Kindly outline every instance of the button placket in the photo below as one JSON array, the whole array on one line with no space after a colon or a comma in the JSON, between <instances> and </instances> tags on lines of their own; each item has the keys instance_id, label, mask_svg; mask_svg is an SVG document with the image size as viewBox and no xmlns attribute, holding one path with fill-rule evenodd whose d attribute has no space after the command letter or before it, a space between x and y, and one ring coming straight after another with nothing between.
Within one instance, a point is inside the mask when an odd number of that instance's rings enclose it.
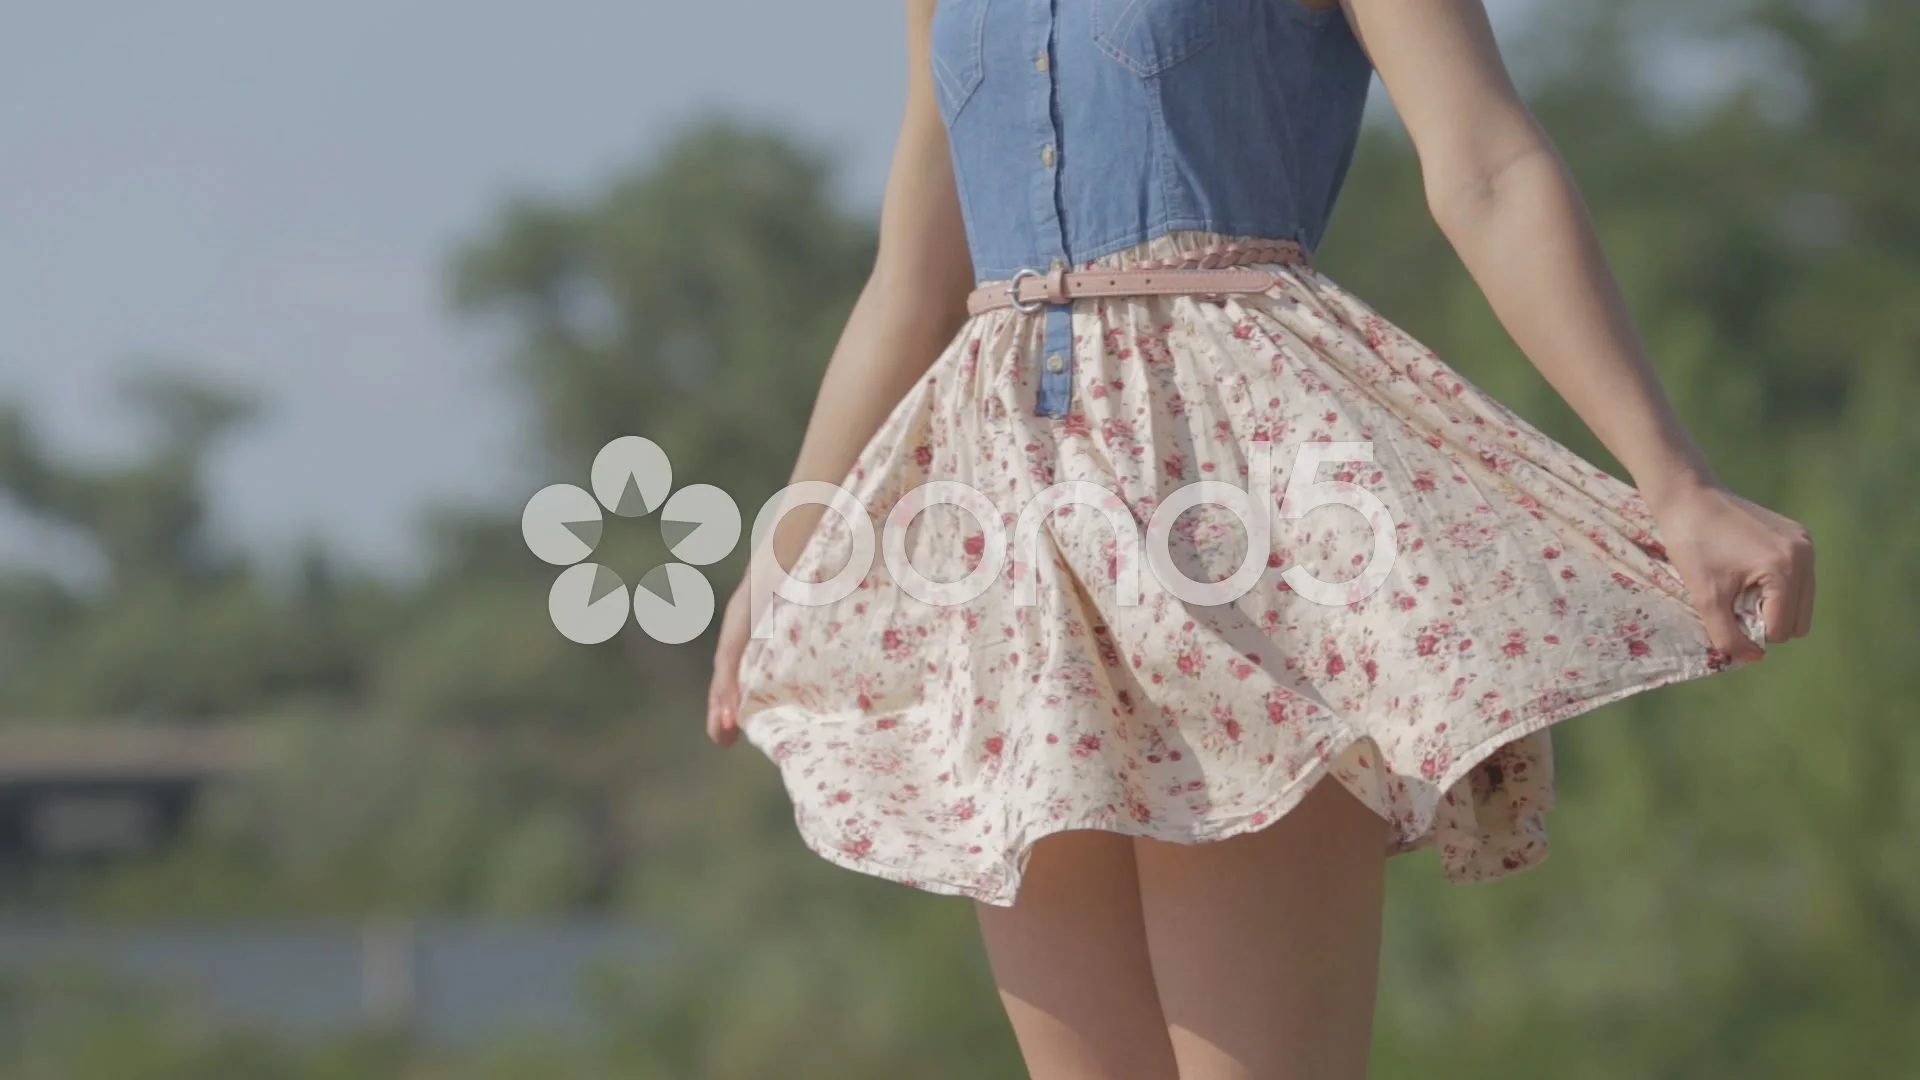
<instances>
[{"instance_id":1,"label":"button placket","mask_svg":"<svg viewBox=\"0 0 1920 1080\"><path fill-rule=\"evenodd\" d=\"M1038 0L1033 6L1036 33L1035 70L1042 77L1036 78L1032 117L1039 147L1039 170L1034 189L1037 250L1033 254L1048 258L1049 272L1057 272L1069 265L1070 257L1058 204L1060 152L1059 133L1053 107L1057 86L1050 59L1057 19L1054 0ZM1070 404L1072 381L1072 302L1049 304L1046 308L1035 414L1056 417L1066 415Z\"/></svg>"}]
</instances>

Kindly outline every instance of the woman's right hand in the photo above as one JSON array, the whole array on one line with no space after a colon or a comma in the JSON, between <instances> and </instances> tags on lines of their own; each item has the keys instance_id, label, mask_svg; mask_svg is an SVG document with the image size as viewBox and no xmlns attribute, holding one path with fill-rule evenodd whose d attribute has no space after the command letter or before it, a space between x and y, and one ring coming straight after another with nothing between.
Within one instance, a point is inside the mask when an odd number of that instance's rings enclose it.
<instances>
[{"instance_id":1,"label":"woman's right hand","mask_svg":"<svg viewBox=\"0 0 1920 1080\"><path fill-rule=\"evenodd\" d=\"M729 747L739 739L738 713L740 698L739 671L746 647L750 640L751 616L751 600L750 577L744 577L727 603L721 624L708 697L707 732L710 740L720 747Z\"/></svg>"},{"instance_id":2,"label":"woman's right hand","mask_svg":"<svg viewBox=\"0 0 1920 1080\"><path fill-rule=\"evenodd\" d=\"M976 281L945 126L939 107L930 46L934 0L912 0L908 13L907 100L881 206L876 262L830 359L790 479L841 482L876 431L941 354L968 317L966 299ZM730 746L739 738L740 664L751 641L751 570L728 603L722 622L708 701L708 735L718 746ZM781 519L779 550L790 555L801 550L821 510L804 505Z\"/></svg>"}]
</instances>

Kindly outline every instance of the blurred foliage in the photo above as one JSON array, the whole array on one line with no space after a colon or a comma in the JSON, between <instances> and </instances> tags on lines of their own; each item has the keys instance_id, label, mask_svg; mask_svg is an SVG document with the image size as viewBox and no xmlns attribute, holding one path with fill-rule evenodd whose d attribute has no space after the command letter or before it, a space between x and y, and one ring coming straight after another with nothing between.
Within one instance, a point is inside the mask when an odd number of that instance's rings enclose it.
<instances>
[{"instance_id":1,"label":"blurred foliage","mask_svg":"<svg viewBox=\"0 0 1920 1080\"><path fill-rule=\"evenodd\" d=\"M1733 486L1808 523L1822 551L1817 633L1753 669L1632 699L1560 728L1556 859L1493 887L1447 887L1423 855L1395 861L1376 1059L1378 1077L1894 1077L1920 1074L1920 787L1920 672L1907 602L1920 588L1920 225L1920 9L1906 0L1629 2L1544 8L1514 56L1540 116L1572 163L1668 387ZM152 454L121 469L74 466L47 452L18 411L0 411L0 491L95 549L108 573L86 589L24 572L0 581L0 709L50 724L143 714L185 722L248 715L284 739L280 766L209 800L177 847L138 864L43 872L0 882L8 908L101 915L616 912L667 928L681 944L675 962L601 986L602 1036L579 1044L497 1044L457 1053L382 1034L323 1047L287 1047L96 987L0 988L0 1074L10 1078L313 1077L976 1078L1020 1075L966 905L836 870L802 849L771 765L706 747L699 728L707 652L626 635L592 650L564 643L540 615L551 571L524 553L514 511L434 517L435 567L422 582L390 583L312 553L293 581L271 580L209 536L202 507L205 457L248 407L217 390L150 375L133 392L156 424ZM616 435L641 432L665 446L684 479L720 484L751 508L785 480L820 372L873 254L873 224L835 204L830 163L778 135L717 121L692 126L665 151L578 204L519 199L453 262L453 299L474 318L499 321L537 419L530 447L559 476L583 476L594 449ZM1491 391L1596 462L1612 461L1515 350L1428 217L1405 134L1373 126L1322 254L1324 268ZM1645 58L1731 42L1758 62L1731 92L1684 113L1645 89ZM660 557L659 538L614 526L609 561L630 581Z\"/></svg>"}]
</instances>

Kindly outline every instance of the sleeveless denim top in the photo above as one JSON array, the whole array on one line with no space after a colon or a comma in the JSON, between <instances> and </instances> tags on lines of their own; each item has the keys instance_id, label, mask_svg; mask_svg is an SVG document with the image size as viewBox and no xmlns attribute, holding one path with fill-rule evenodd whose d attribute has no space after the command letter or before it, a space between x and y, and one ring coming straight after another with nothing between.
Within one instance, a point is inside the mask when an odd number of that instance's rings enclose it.
<instances>
[{"instance_id":1,"label":"sleeveless denim top","mask_svg":"<svg viewBox=\"0 0 1920 1080\"><path fill-rule=\"evenodd\" d=\"M938 102L947 130L975 276L983 281L1084 263L1177 230L1202 230L1235 237L1294 240L1310 253L1319 243L1355 150L1372 68L1338 7L1316 12L1293 0L938 0L930 45ZM1048 306L1037 415L1065 414L1071 389L1071 303Z\"/></svg>"}]
</instances>

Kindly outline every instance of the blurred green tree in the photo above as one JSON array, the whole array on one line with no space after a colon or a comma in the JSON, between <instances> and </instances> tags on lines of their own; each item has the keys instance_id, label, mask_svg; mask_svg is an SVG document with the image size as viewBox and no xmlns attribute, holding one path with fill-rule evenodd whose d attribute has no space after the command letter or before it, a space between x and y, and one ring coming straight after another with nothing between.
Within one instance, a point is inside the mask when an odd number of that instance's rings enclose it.
<instances>
[{"instance_id":1,"label":"blurred green tree","mask_svg":"<svg viewBox=\"0 0 1920 1080\"><path fill-rule=\"evenodd\" d=\"M1920 592L1920 363L1920 67L1920 7L1901 0L1630 0L1543 9L1509 54L1582 184L1647 341L1682 411L1734 486L1809 523L1822 551L1818 633L1749 671L1633 699L1561 727L1554 860L1493 888L1450 888L1421 856L1394 864L1376 1076L1905 1077L1920 1069L1920 861L1915 860L1920 681L1906 601ZM88 540L110 572L92 593L27 574L0 581L0 699L13 715L261 715L285 726L286 764L208 804L191 843L149 863L68 877L30 902L114 912L619 911L671 927L682 945L675 963L608 986L603 1038L585 1046L502 1046L490 1063L383 1044L340 1051L355 1076L992 1077L1020 1075L966 906L833 869L801 848L770 766L706 748L699 728L707 651L624 636L592 650L562 642L540 616L551 572L524 552L512 512L439 513L434 568L418 583L375 582L315 555L294 585L276 590L208 536L198 500L205 451L244 411L217 391L155 383L145 397L162 430L150 460L113 471L72 466L45 451L17 413L0 414L0 491ZM680 479L717 483L750 509L785 480L821 369L873 256L872 223L835 203L828 161L774 133L710 120L583 200L516 199L453 260L453 297L464 312L497 324L531 408L531 449L555 479L580 479L599 445L641 433L667 448ZM1612 462L1509 342L1421 205L1418 165L1402 132L1386 123L1369 131L1320 260L1324 268L1505 401L1596 462ZM1650 56L1733 60L1728 89L1687 103L1647 83ZM226 1049L149 1033L101 1037L207 1077ZM646 527L610 529L604 557L631 581L664 554ZM272 1075L336 1076L284 1057ZM738 558L714 574L723 596Z\"/></svg>"}]
</instances>

